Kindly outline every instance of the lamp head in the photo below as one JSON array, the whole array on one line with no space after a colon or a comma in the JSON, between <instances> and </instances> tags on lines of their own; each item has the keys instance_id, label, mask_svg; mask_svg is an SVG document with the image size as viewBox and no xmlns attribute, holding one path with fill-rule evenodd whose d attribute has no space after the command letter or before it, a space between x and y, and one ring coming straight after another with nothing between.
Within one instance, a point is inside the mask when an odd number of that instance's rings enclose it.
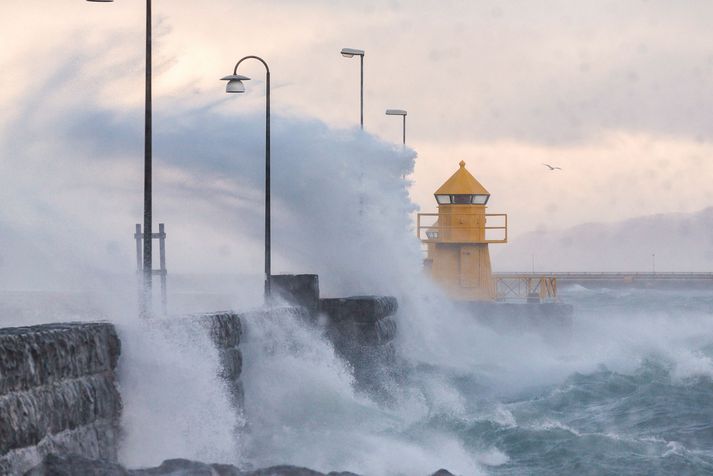
<instances>
[{"instance_id":1,"label":"lamp head","mask_svg":"<svg viewBox=\"0 0 713 476\"><path fill-rule=\"evenodd\" d=\"M245 93L245 87L242 81L250 80L250 78L241 75L231 74L220 79L227 82L226 87L226 93Z\"/></svg>"},{"instance_id":2,"label":"lamp head","mask_svg":"<svg viewBox=\"0 0 713 476\"><path fill-rule=\"evenodd\" d=\"M92 2L97 2L101 3L108 2L113 2L113 0L87 0L85 1Z\"/></svg>"},{"instance_id":3,"label":"lamp head","mask_svg":"<svg viewBox=\"0 0 713 476\"><path fill-rule=\"evenodd\" d=\"M406 110L396 109L387 109L385 112L386 115L396 115L405 116L407 115L407 111Z\"/></svg>"},{"instance_id":4,"label":"lamp head","mask_svg":"<svg viewBox=\"0 0 713 476\"><path fill-rule=\"evenodd\" d=\"M343 48L341 51L342 56L350 58L354 56L364 56L364 51L362 50L350 48Z\"/></svg>"}]
</instances>

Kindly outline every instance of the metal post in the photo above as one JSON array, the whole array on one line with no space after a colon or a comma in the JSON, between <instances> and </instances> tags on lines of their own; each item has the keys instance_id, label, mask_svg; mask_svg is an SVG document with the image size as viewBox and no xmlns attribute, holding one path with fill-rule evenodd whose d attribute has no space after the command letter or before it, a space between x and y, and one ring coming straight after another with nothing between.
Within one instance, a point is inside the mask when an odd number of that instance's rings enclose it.
<instances>
[{"instance_id":1,"label":"metal post","mask_svg":"<svg viewBox=\"0 0 713 476\"><path fill-rule=\"evenodd\" d=\"M403 117L403 125L402 129L403 139L403 145L405 145L406 141L406 114L404 114Z\"/></svg>"},{"instance_id":2,"label":"metal post","mask_svg":"<svg viewBox=\"0 0 713 476\"><path fill-rule=\"evenodd\" d=\"M151 45L152 39L152 25L151 0L146 0L146 59L145 82L145 118L144 199L143 272L143 279L144 293L142 307L142 317L146 318L151 316L152 290L152 49Z\"/></svg>"},{"instance_id":3,"label":"metal post","mask_svg":"<svg viewBox=\"0 0 713 476\"><path fill-rule=\"evenodd\" d=\"M142 290L140 300L140 313L142 318L150 317L152 304L152 183L152 21L151 0L146 0L145 82L145 106L144 161L144 203L143 254L142 277L140 281ZM114 0L88 0L94 2L110 2Z\"/></svg>"},{"instance_id":4,"label":"metal post","mask_svg":"<svg viewBox=\"0 0 713 476\"><path fill-rule=\"evenodd\" d=\"M137 293L139 312L142 317L145 313L145 287L143 283L144 282L143 265L142 246L143 236L141 228L141 224L135 224L135 234L134 234L136 249L136 275Z\"/></svg>"},{"instance_id":5,"label":"metal post","mask_svg":"<svg viewBox=\"0 0 713 476\"><path fill-rule=\"evenodd\" d=\"M167 271L166 266L165 243L166 236L164 223L160 223L159 228L160 261L160 275L162 312L165 317L167 314Z\"/></svg>"},{"instance_id":6,"label":"metal post","mask_svg":"<svg viewBox=\"0 0 713 476\"><path fill-rule=\"evenodd\" d=\"M363 114L364 106L364 54L361 54L360 57L360 124L362 131L364 128L364 112Z\"/></svg>"},{"instance_id":7,"label":"metal post","mask_svg":"<svg viewBox=\"0 0 713 476\"><path fill-rule=\"evenodd\" d=\"M271 194L270 161L270 72L265 63L267 71L266 76L266 148L265 199L265 300L267 305L271 299L271 204L270 206Z\"/></svg>"},{"instance_id":8,"label":"metal post","mask_svg":"<svg viewBox=\"0 0 713 476\"><path fill-rule=\"evenodd\" d=\"M264 294L265 304L269 304L271 300L271 175L270 155L271 149L270 120L270 72L269 67L263 59L257 56L251 55L242 58L236 64L234 70L233 75L237 75L237 69L242 62L247 59L254 59L260 61L266 69L266 126L265 131L266 135L265 142L265 233L264 244L265 248L264 263L265 280L264 283Z\"/></svg>"},{"instance_id":9,"label":"metal post","mask_svg":"<svg viewBox=\"0 0 713 476\"><path fill-rule=\"evenodd\" d=\"M142 245L141 247L142 242L141 225L136 223L135 228L135 232L134 236L136 243L136 249L137 271L137 276L140 282L143 278L141 272L143 267L142 264Z\"/></svg>"}]
</instances>

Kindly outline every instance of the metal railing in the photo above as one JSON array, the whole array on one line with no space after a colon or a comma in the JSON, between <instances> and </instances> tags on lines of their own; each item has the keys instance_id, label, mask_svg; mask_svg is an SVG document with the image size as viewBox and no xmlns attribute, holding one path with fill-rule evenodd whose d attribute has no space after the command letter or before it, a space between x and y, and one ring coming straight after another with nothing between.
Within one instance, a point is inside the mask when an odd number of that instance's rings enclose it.
<instances>
[{"instance_id":1,"label":"metal railing","mask_svg":"<svg viewBox=\"0 0 713 476\"><path fill-rule=\"evenodd\" d=\"M525 300L529 302L557 302L557 278L554 276L536 276L509 274L507 275L500 274L493 276L496 287L496 299L499 301L520 301Z\"/></svg>"},{"instance_id":2,"label":"metal railing","mask_svg":"<svg viewBox=\"0 0 713 476\"><path fill-rule=\"evenodd\" d=\"M161 309L164 316L168 314L167 299L167 280L166 257L165 243L166 237L165 224L159 223L159 233L152 233L151 240L159 240L159 269L151 269L151 277L156 276L160 276L161 294ZM134 237L136 244L136 252L137 272L139 276L140 288L144 285L141 277L144 271L144 265L142 251L142 242L145 236L142 232L142 228L140 224L135 224L135 230ZM153 303L147 303L150 309Z\"/></svg>"},{"instance_id":3,"label":"metal railing","mask_svg":"<svg viewBox=\"0 0 713 476\"><path fill-rule=\"evenodd\" d=\"M422 225L422 217L434 217L438 219L439 213L417 213L417 237L424 243L476 243L480 244L501 243L507 243L508 237L508 229L507 214L485 214L486 223L488 218L502 218L504 224L497 226L487 225L468 225L456 226L437 223L430 225ZM482 229L487 236L488 231L499 230L503 232L501 237L496 239L490 239L488 238L476 240L462 238L462 234L455 238L448 236L455 232L481 231Z\"/></svg>"},{"instance_id":4,"label":"metal railing","mask_svg":"<svg viewBox=\"0 0 713 476\"><path fill-rule=\"evenodd\" d=\"M625 281L648 280L682 281L691 280L713 280L713 273L709 272L558 272L536 273L512 273L501 272L493 274L494 276L503 278L528 276L534 278L545 276L554 276L563 281Z\"/></svg>"}]
</instances>

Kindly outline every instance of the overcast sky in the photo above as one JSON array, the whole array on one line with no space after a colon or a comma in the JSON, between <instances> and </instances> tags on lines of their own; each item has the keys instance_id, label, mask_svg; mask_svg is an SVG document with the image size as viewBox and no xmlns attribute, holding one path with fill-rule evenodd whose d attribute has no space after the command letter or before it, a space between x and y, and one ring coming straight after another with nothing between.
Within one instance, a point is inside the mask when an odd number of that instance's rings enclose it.
<instances>
[{"instance_id":1,"label":"overcast sky","mask_svg":"<svg viewBox=\"0 0 713 476\"><path fill-rule=\"evenodd\" d=\"M301 0L154 0L155 133L168 136L180 128L182 115L208 109L222 115L260 113L264 98L263 72L258 63L246 64L242 73L252 77L247 97L227 101L219 77L229 73L239 57L255 53L270 62L273 84L273 113L297 123L319 121L336 130L358 126L358 60L339 56L342 46L365 49L365 130L394 145L400 141L400 120L383 115L386 108L408 109L407 142L418 155L410 194L423 211L435 211L432 192L455 171L461 159L492 194L490 212L508 212L513 236L536 229L556 229L593 221L609 221L662 212L693 212L713 204L713 141L713 42L710 32L713 5L710 1L606 0L479 1L433 0L383 1ZM29 163L53 171L33 183L37 168L22 182L30 200L50 201L41 191L77 164L96 174L108 173L101 186L127 190L140 176L142 133L144 2L138 0L92 3L81 0L3 0L0 9L0 122L3 151L0 180L6 195L20 187L16 174ZM209 145L199 135L186 142L200 162L202 146L214 149L238 131L217 132L208 114L200 131L214 131ZM93 158L106 154L138 159L137 167L97 166ZM171 138L156 144L156 160L172 162ZM82 148L64 138L86 134L96 138L96 144ZM75 164L52 155L64 147L82 158ZM140 213L140 197L121 213ZM548 172L542 162L561 166L562 172ZM27 211L20 207L4 212L6 218Z\"/></svg>"}]
</instances>

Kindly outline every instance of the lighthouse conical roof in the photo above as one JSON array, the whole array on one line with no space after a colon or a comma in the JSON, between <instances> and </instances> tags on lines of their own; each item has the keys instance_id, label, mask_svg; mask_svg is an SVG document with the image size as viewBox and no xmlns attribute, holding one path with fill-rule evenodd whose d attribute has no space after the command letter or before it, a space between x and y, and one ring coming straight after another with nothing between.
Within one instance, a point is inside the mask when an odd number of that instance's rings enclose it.
<instances>
[{"instance_id":1,"label":"lighthouse conical roof","mask_svg":"<svg viewBox=\"0 0 713 476\"><path fill-rule=\"evenodd\" d=\"M461 160L459 169L435 192L435 195L490 195L489 193L475 178L465 167L465 162Z\"/></svg>"}]
</instances>

